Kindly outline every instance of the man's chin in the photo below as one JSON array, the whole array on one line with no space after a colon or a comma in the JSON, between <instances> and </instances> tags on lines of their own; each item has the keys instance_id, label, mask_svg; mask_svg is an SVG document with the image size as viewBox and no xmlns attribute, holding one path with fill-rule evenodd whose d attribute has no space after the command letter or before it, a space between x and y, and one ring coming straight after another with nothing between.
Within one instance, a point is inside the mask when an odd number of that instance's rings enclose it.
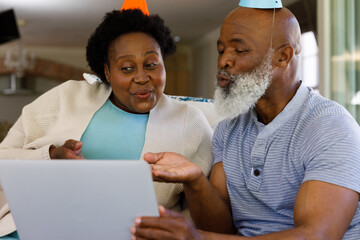
<instances>
[{"instance_id":1,"label":"man's chin","mask_svg":"<svg viewBox=\"0 0 360 240\"><path fill-rule=\"evenodd\" d=\"M219 115L229 119L232 119L236 117L249 111L249 109L253 108L258 101L265 93L267 89L271 82L272 71L271 62L271 58L269 57L255 70L251 72L236 75L228 77L232 79L231 83L223 87L217 86L215 92L214 98L215 108Z\"/></svg>"},{"instance_id":2,"label":"man's chin","mask_svg":"<svg viewBox=\"0 0 360 240\"><path fill-rule=\"evenodd\" d=\"M223 88L219 87L217 87L215 91L214 100L215 109L218 114L223 118L228 119L233 119L237 117L242 114L246 113L253 105L254 105L252 100L242 98L238 96L234 96L225 92Z\"/></svg>"}]
</instances>

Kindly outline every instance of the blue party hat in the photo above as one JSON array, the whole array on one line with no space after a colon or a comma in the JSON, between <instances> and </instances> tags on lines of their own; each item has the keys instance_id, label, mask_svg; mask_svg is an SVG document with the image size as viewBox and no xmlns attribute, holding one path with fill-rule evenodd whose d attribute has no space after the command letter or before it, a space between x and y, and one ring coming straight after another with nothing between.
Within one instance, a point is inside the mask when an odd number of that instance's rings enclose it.
<instances>
[{"instance_id":1,"label":"blue party hat","mask_svg":"<svg viewBox=\"0 0 360 240\"><path fill-rule=\"evenodd\" d=\"M253 8L264 9L268 9L281 8L283 7L282 4L281 0L240 0L239 5L241 7Z\"/></svg>"}]
</instances>

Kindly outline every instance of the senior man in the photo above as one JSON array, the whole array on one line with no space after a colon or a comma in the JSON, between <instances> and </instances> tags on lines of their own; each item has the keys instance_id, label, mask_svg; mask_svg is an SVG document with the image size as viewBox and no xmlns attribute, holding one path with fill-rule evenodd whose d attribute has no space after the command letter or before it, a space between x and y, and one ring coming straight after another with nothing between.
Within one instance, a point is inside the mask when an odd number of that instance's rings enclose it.
<instances>
[{"instance_id":1,"label":"senior man","mask_svg":"<svg viewBox=\"0 0 360 240\"><path fill-rule=\"evenodd\" d=\"M225 18L217 45L218 51L218 84L215 94L215 103L218 110L229 118L220 123L214 132L213 149L215 161L209 181L201 172L200 168L181 156L171 153L146 154L145 160L151 163L154 180L183 183L192 217L199 230L178 214L160 207L160 217L138 217L131 229L134 239L242 239L247 236L257 239L360 239L360 206L359 202L360 182L360 133L359 126L346 110L338 104L322 97L306 86L297 77L299 54L301 50L299 24L291 12L285 8L267 10L242 7L238 7Z\"/></svg>"}]
</instances>

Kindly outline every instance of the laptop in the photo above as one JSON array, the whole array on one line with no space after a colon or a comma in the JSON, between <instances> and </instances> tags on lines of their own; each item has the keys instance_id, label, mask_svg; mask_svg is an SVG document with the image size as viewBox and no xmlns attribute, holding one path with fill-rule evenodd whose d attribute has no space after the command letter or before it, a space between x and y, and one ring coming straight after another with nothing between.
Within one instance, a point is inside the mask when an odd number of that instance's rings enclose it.
<instances>
[{"instance_id":1,"label":"laptop","mask_svg":"<svg viewBox=\"0 0 360 240\"><path fill-rule=\"evenodd\" d=\"M39 160L0 160L0 181L2 185L12 213L21 240L70 240L131 239L130 228L134 223L134 219L139 216L159 216L157 203L149 165L141 160L53 160L49 161Z\"/></svg>"}]
</instances>

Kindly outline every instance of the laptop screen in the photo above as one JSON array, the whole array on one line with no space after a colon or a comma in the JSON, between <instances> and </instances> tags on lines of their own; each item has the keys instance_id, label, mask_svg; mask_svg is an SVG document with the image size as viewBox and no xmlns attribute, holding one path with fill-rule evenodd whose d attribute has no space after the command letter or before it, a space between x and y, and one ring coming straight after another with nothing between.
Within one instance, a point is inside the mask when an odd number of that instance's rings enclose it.
<instances>
[{"instance_id":1,"label":"laptop screen","mask_svg":"<svg viewBox=\"0 0 360 240\"><path fill-rule=\"evenodd\" d=\"M38 160L0 160L0 181L3 187L21 240L62 240L85 239L89 240L110 239L131 239L130 229L136 217L145 215L150 216L158 216L157 204L150 169L147 163L141 160L94 160L90 161L74 160L54 160L50 161Z\"/></svg>"}]
</instances>

